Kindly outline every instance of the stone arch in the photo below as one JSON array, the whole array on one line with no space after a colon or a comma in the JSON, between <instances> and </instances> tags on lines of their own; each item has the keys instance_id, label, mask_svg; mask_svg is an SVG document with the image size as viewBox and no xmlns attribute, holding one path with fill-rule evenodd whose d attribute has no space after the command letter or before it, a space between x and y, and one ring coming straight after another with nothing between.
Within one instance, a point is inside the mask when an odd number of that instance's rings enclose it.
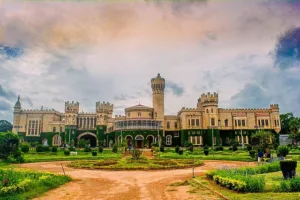
<instances>
[{"instance_id":1,"label":"stone arch","mask_svg":"<svg viewBox=\"0 0 300 200\"><path fill-rule=\"evenodd\" d=\"M141 135L136 135L135 139L136 147L137 148L143 148L144 144L144 137Z\"/></svg>"},{"instance_id":2,"label":"stone arch","mask_svg":"<svg viewBox=\"0 0 300 200\"><path fill-rule=\"evenodd\" d=\"M132 147L132 143L133 137L131 135L127 135L125 138L126 141L129 149L130 148Z\"/></svg>"},{"instance_id":3,"label":"stone arch","mask_svg":"<svg viewBox=\"0 0 300 200\"><path fill-rule=\"evenodd\" d=\"M61 136L60 136L57 134L53 136L52 141L52 146L60 146L61 144Z\"/></svg>"},{"instance_id":4,"label":"stone arch","mask_svg":"<svg viewBox=\"0 0 300 200\"><path fill-rule=\"evenodd\" d=\"M150 148L151 148L154 141L154 137L155 138L153 135L149 135L146 137L147 143L147 147Z\"/></svg>"},{"instance_id":5,"label":"stone arch","mask_svg":"<svg viewBox=\"0 0 300 200\"><path fill-rule=\"evenodd\" d=\"M86 138L90 137L89 136L94 138L96 142L97 147L98 146L98 142L97 135L93 133L89 132L86 132L82 133L77 137L78 141L83 137Z\"/></svg>"}]
</instances>

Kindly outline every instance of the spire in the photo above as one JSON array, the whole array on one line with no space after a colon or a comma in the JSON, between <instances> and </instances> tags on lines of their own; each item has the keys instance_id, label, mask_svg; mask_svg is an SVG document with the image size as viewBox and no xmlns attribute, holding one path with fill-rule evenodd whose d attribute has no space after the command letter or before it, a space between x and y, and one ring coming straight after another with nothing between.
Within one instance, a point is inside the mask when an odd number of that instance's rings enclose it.
<instances>
[{"instance_id":1,"label":"spire","mask_svg":"<svg viewBox=\"0 0 300 200\"><path fill-rule=\"evenodd\" d=\"M18 95L18 99L14 107L15 108L21 108L20 97L20 95Z\"/></svg>"}]
</instances>

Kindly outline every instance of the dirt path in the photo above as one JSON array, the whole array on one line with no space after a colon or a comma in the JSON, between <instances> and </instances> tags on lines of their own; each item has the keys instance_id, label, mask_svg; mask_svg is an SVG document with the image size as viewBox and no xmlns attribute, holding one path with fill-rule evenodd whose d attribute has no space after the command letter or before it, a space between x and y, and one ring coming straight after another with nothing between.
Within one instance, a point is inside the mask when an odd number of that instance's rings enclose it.
<instances>
[{"instance_id":1,"label":"dirt path","mask_svg":"<svg viewBox=\"0 0 300 200\"><path fill-rule=\"evenodd\" d=\"M171 191L167 189L170 183L180 181L188 180L192 175L192 169L169 170L147 171L105 171L95 170L73 169L66 166L68 162L45 162L43 163L32 163L19 165L22 167L38 170L54 172L59 174L63 174L61 164L63 164L66 174L72 177L74 181L46 193L41 197L36 199L49 200L92 200L96 199L115 200L127 200L143 199L148 200L152 199L156 200L161 199L204 199L200 197L198 198L186 192L188 190L185 186L178 190ZM250 163L225 161L205 161L205 165L200 167L195 168L195 175L200 175L209 170L226 166L229 167L236 167L240 166L251 165Z\"/></svg>"}]
</instances>

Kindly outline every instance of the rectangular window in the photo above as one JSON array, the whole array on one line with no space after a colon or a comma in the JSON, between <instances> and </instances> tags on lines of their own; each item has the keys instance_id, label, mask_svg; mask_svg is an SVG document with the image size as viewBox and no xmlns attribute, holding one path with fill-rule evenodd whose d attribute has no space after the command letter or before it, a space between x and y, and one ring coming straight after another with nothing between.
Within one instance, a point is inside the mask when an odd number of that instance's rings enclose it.
<instances>
[{"instance_id":1,"label":"rectangular window","mask_svg":"<svg viewBox=\"0 0 300 200\"><path fill-rule=\"evenodd\" d=\"M242 126L246 126L245 120L242 120Z\"/></svg>"},{"instance_id":2,"label":"rectangular window","mask_svg":"<svg viewBox=\"0 0 300 200\"><path fill-rule=\"evenodd\" d=\"M200 137L202 136L196 136L197 138L197 144L201 144L201 142Z\"/></svg>"},{"instance_id":3,"label":"rectangular window","mask_svg":"<svg viewBox=\"0 0 300 200\"><path fill-rule=\"evenodd\" d=\"M277 127L277 123L276 122L278 121L274 120L275 127L276 125Z\"/></svg>"},{"instance_id":4,"label":"rectangular window","mask_svg":"<svg viewBox=\"0 0 300 200\"><path fill-rule=\"evenodd\" d=\"M190 118L188 121L188 125L190 126Z\"/></svg>"},{"instance_id":5,"label":"rectangular window","mask_svg":"<svg viewBox=\"0 0 300 200\"><path fill-rule=\"evenodd\" d=\"M268 126L269 126L269 121L267 120L265 120L265 125Z\"/></svg>"},{"instance_id":6,"label":"rectangular window","mask_svg":"<svg viewBox=\"0 0 300 200\"><path fill-rule=\"evenodd\" d=\"M260 128L261 125L260 120L258 120L258 125Z\"/></svg>"},{"instance_id":7,"label":"rectangular window","mask_svg":"<svg viewBox=\"0 0 300 200\"><path fill-rule=\"evenodd\" d=\"M192 136L192 142L194 145L196 141L196 137L194 136Z\"/></svg>"},{"instance_id":8,"label":"rectangular window","mask_svg":"<svg viewBox=\"0 0 300 200\"><path fill-rule=\"evenodd\" d=\"M174 126L177 130L178 126L177 128L177 122L176 123L175 121Z\"/></svg>"},{"instance_id":9,"label":"rectangular window","mask_svg":"<svg viewBox=\"0 0 300 200\"><path fill-rule=\"evenodd\" d=\"M174 135L174 137L179 137L179 132L175 132Z\"/></svg>"},{"instance_id":10,"label":"rectangular window","mask_svg":"<svg viewBox=\"0 0 300 200\"><path fill-rule=\"evenodd\" d=\"M263 126L265 125L264 120L261 120L262 127Z\"/></svg>"},{"instance_id":11,"label":"rectangular window","mask_svg":"<svg viewBox=\"0 0 300 200\"><path fill-rule=\"evenodd\" d=\"M62 132L62 127L60 127L60 132Z\"/></svg>"},{"instance_id":12,"label":"rectangular window","mask_svg":"<svg viewBox=\"0 0 300 200\"><path fill-rule=\"evenodd\" d=\"M235 126L237 126L237 120L235 120Z\"/></svg>"},{"instance_id":13,"label":"rectangular window","mask_svg":"<svg viewBox=\"0 0 300 200\"><path fill-rule=\"evenodd\" d=\"M56 132L56 127L53 127L53 132Z\"/></svg>"},{"instance_id":14,"label":"rectangular window","mask_svg":"<svg viewBox=\"0 0 300 200\"><path fill-rule=\"evenodd\" d=\"M241 126L241 120L238 120L238 126Z\"/></svg>"},{"instance_id":15,"label":"rectangular window","mask_svg":"<svg viewBox=\"0 0 300 200\"><path fill-rule=\"evenodd\" d=\"M169 130L170 126L170 122L167 122L167 127Z\"/></svg>"},{"instance_id":16,"label":"rectangular window","mask_svg":"<svg viewBox=\"0 0 300 200\"><path fill-rule=\"evenodd\" d=\"M198 119L196 119L196 126L199 126L200 124L200 120Z\"/></svg>"},{"instance_id":17,"label":"rectangular window","mask_svg":"<svg viewBox=\"0 0 300 200\"><path fill-rule=\"evenodd\" d=\"M195 124L195 119L192 119L192 126L196 125Z\"/></svg>"}]
</instances>

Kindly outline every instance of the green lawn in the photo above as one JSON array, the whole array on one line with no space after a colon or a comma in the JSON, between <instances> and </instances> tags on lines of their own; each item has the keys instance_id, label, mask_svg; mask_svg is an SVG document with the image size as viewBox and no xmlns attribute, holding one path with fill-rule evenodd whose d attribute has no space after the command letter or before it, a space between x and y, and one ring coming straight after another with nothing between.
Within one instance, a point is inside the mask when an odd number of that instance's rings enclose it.
<instances>
[{"instance_id":1,"label":"green lawn","mask_svg":"<svg viewBox=\"0 0 300 200\"><path fill-rule=\"evenodd\" d=\"M110 150L104 150L102 154L98 152L97 156L92 156L92 153L90 152L76 151L79 153L76 155L70 155L68 156L64 155L64 151L59 150L57 153L47 152L37 153L33 151L28 152L30 153L25 153L23 154L25 162L36 162L55 161L59 161L78 160L89 160L108 159L117 159L122 157L121 153L114 153Z\"/></svg>"}]
</instances>

